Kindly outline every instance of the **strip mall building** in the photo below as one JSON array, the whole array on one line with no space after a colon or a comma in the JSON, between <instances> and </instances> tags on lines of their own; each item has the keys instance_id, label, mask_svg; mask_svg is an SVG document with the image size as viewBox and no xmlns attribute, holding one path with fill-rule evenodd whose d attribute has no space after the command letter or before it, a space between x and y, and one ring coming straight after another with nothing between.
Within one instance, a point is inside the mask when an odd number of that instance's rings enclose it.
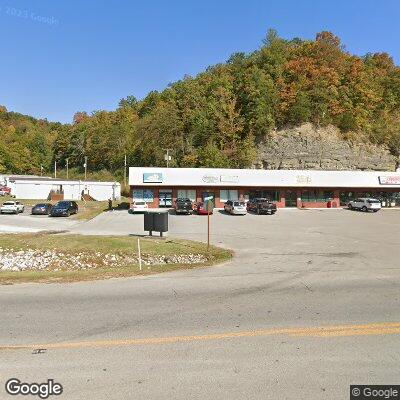
<instances>
[{"instance_id":1,"label":"strip mall building","mask_svg":"<svg viewBox=\"0 0 400 400\"><path fill-rule=\"evenodd\" d=\"M228 200L250 200L257 197L266 197L276 202L279 207L336 207L345 206L349 200L359 197L373 197L381 199L383 207L389 207L400 206L400 172L352 171L289 170L228 169L194 168L160 168L130 167L129 174L130 193L133 201L146 201L151 208L172 207L174 200L178 197L186 197L196 202L212 197L216 208L223 207L224 202Z\"/></svg>"}]
</instances>

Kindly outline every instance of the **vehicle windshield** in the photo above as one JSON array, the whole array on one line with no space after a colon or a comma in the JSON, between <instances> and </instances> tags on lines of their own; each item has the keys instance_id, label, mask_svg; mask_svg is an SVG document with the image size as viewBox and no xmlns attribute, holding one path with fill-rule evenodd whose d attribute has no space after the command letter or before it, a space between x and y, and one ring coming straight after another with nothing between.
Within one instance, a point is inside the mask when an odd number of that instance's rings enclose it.
<instances>
[{"instance_id":1,"label":"vehicle windshield","mask_svg":"<svg viewBox=\"0 0 400 400\"><path fill-rule=\"evenodd\" d=\"M69 206L69 202L61 201L62 202L58 202L55 206L56 207L61 207L59 208L67 207Z\"/></svg>"},{"instance_id":2,"label":"vehicle windshield","mask_svg":"<svg viewBox=\"0 0 400 400\"><path fill-rule=\"evenodd\" d=\"M133 204L138 205L144 205L147 204L143 201L137 201Z\"/></svg>"},{"instance_id":3,"label":"vehicle windshield","mask_svg":"<svg viewBox=\"0 0 400 400\"><path fill-rule=\"evenodd\" d=\"M45 207L48 205L46 204L42 203L44 204L38 204L34 207Z\"/></svg>"},{"instance_id":4,"label":"vehicle windshield","mask_svg":"<svg viewBox=\"0 0 400 400\"><path fill-rule=\"evenodd\" d=\"M375 199L368 199L368 202L371 203L375 204L376 203L381 203L379 200Z\"/></svg>"},{"instance_id":5,"label":"vehicle windshield","mask_svg":"<svg viewBox=\"0 0 400 400\"><path fill-rule=\"evenodd\" d=\"M236 206L244 206L245 205L244 202L235 201L234 203L233 201L233 205Z\"/></svg>"},{"instance_id":6,"label":"vehicle windshield","mask_svg":"<svg viewBox=\"0 0 400 400\"><path fill-rule=\"evenodd\" d=\"M177 200L175 201L180 202L190 202L190 199L186 198L177 198Z\"/></svg>"},{"instance_id":7,"label":"vehicle windshield","mask_svg":"<svg viewBox=\"0 0 400 400\"><path fill-rule=\"evenodd\" d=\"M15 202L9 201L5 202L4 201L3 205L15 205Z\"/></svg>"}]
</instances>

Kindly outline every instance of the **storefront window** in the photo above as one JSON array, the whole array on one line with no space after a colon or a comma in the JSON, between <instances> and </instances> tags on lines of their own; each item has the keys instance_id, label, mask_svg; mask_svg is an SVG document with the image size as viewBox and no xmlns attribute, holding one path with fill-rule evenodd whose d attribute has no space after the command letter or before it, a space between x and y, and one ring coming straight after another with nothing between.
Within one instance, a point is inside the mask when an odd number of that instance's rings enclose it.
<instances>
[{"instance_id":1,"label":"storefront window","mask_svg":"<svg viewBox=\"0 0 400 400\"><path fill-rule=\"evenodd\" d=\"M177 197L180 198L187 198L191 200L192 202L196 202L196 190L193 190L179 189L177 193Z\"/></svg>"},{"instance_id":2,"label":"storefront window","mask_svg":"<svg viewBox=\"0 0 400 400\"><path fill-rule=\"evenodd\" d=\"M136 189L138 190L133 190L133 196L132 194L133 201L144 201L148 203L153 202L154 200L154 194L153 190L147 189Z\"/></svg>"},{"instance_id":3,"label":"storefront window","mask_svg":"<svg viewBox=\"0 0 400 400\"><path fill-rule=\"evenodd\" d=\"M340 202L340 206L347 206L350 201L355 199L355 192L351 192L345 191L344 192L340 192L339 196Z\"/></svg>"},{"instance_id":4,"label":"storefront window","mask_svg":"<svg viewBox=\"0 0 400 400\"><path fill-rule=\"evenodd\" d=\"M220 200L221 202L225 202L229 200L236 201L238 200L238 190L221 189L220 192Z\"/></svg>"},{"instance_id":5,"label":"storefront window","mask_svg":"<svg viewBox=\"0 0 400 400\"><path fill-rule=\"evenodd\" d=\"M249 195L250 200L257 198L266 198L272 201L280 201L280 191L278 190L258 190L254 191L251 191Z\"/></svg>"},{"instance_id":6,"label":"storefront window","mask_svg":"<svg viewBox=\"0 0 400 400\"><path fill-rule=\"evenodd\" d=\"M301 198L303 202L327 202L333 199L334 195L335 194L331 191L308 190L307 190L306 190L302 192Z\"/></svg>"}]
</instances>

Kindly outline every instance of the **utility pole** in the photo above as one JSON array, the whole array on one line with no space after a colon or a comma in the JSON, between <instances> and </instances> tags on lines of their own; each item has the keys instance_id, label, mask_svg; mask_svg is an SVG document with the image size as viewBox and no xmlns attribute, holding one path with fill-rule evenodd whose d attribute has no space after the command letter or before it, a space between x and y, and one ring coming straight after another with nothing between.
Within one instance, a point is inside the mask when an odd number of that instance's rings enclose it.
<instances>
[{"instance_id":1,"label":"utility pole","mask_svg":"<svg viewBox=\"0 0 400 400\"><path fill-rule=\"evenodd\" d=\"M125 154L124 159L124 189L126 188L127 182L127 170L126 172L127 166L127 157Z\"/></svg>"},{"instance_id":2,"label":"utility pole","mask_svg":"<svg viewBox=\"0 0 400 400\"><path fill-rule=\"evenodd\" d=\"M66 158L66 177L68 180L69 176L69 158Z\"/></svg>"},{"instance_id":3,"label":"utility pole","mask_svg":"<svg viewBox=\"0 0 400 400\"><path fill-rule=\"evenodd\" d=\"M87 158L88 160L87 156L84 157L85 161L84 163L85 173L85 181L87 178Z\"/></svg>"},{"instance_id":4,"label":"utility pole","mask_svg":"<svg viewBox=\"0 0 400 400\"><path fill-rule=\"evenodd\" d=\"M54 161L54 178L58 177L57 176L57 161Z\"/></svg>"},{"instance_id":5,"label":"utility pole","mask_svg":"<svg viewBox=\"0 0 400 400\"><path fill-rule=\"evenodd\" d=\"M167 169L169 166L169 161L171 160L171 156L169 155L169 151L173 149L163 149L167 152L166 153L164 157L165 161L166 159Z\"/></svg>"}]
</instances>

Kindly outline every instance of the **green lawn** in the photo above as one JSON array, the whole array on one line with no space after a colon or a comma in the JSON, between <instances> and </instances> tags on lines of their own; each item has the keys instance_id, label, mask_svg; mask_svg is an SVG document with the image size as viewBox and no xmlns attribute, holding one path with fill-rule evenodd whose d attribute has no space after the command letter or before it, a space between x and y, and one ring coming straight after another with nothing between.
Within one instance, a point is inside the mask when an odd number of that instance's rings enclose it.
<instances>
[{"instance_id":1,"label":"green lawn","mask_svg":"<svg viewBox=\"0 0 400 400\"><path fill-rule=\"evenodd\" d=\"M71 256L81 255L90 260L95 267L89 269L77 270L70 267L60 268L56 270L48 269L40 271L35 270L17 271L0 271L0 284L9 284L21 282L67 282L151 274L181 269L213 265L230 259L232 255L231 251L212 246L207 252L207 246L202 243L191 241L170 239L140 238L141 253L143 257L168 256L198 254L204 256L203 262L194 264L188 263L171 263L155 265L143 265L140 271L137 261L129 261L130 257L136 258L138 253L138 237L92 236L72 235L41 233L39 234L0 234L0 249L10 251L29 250L52 250L62 253L66 260ZM119 257L119 261L112 265L103 266L102 262L106 255Z\"/></svg>"}]
</instances>

